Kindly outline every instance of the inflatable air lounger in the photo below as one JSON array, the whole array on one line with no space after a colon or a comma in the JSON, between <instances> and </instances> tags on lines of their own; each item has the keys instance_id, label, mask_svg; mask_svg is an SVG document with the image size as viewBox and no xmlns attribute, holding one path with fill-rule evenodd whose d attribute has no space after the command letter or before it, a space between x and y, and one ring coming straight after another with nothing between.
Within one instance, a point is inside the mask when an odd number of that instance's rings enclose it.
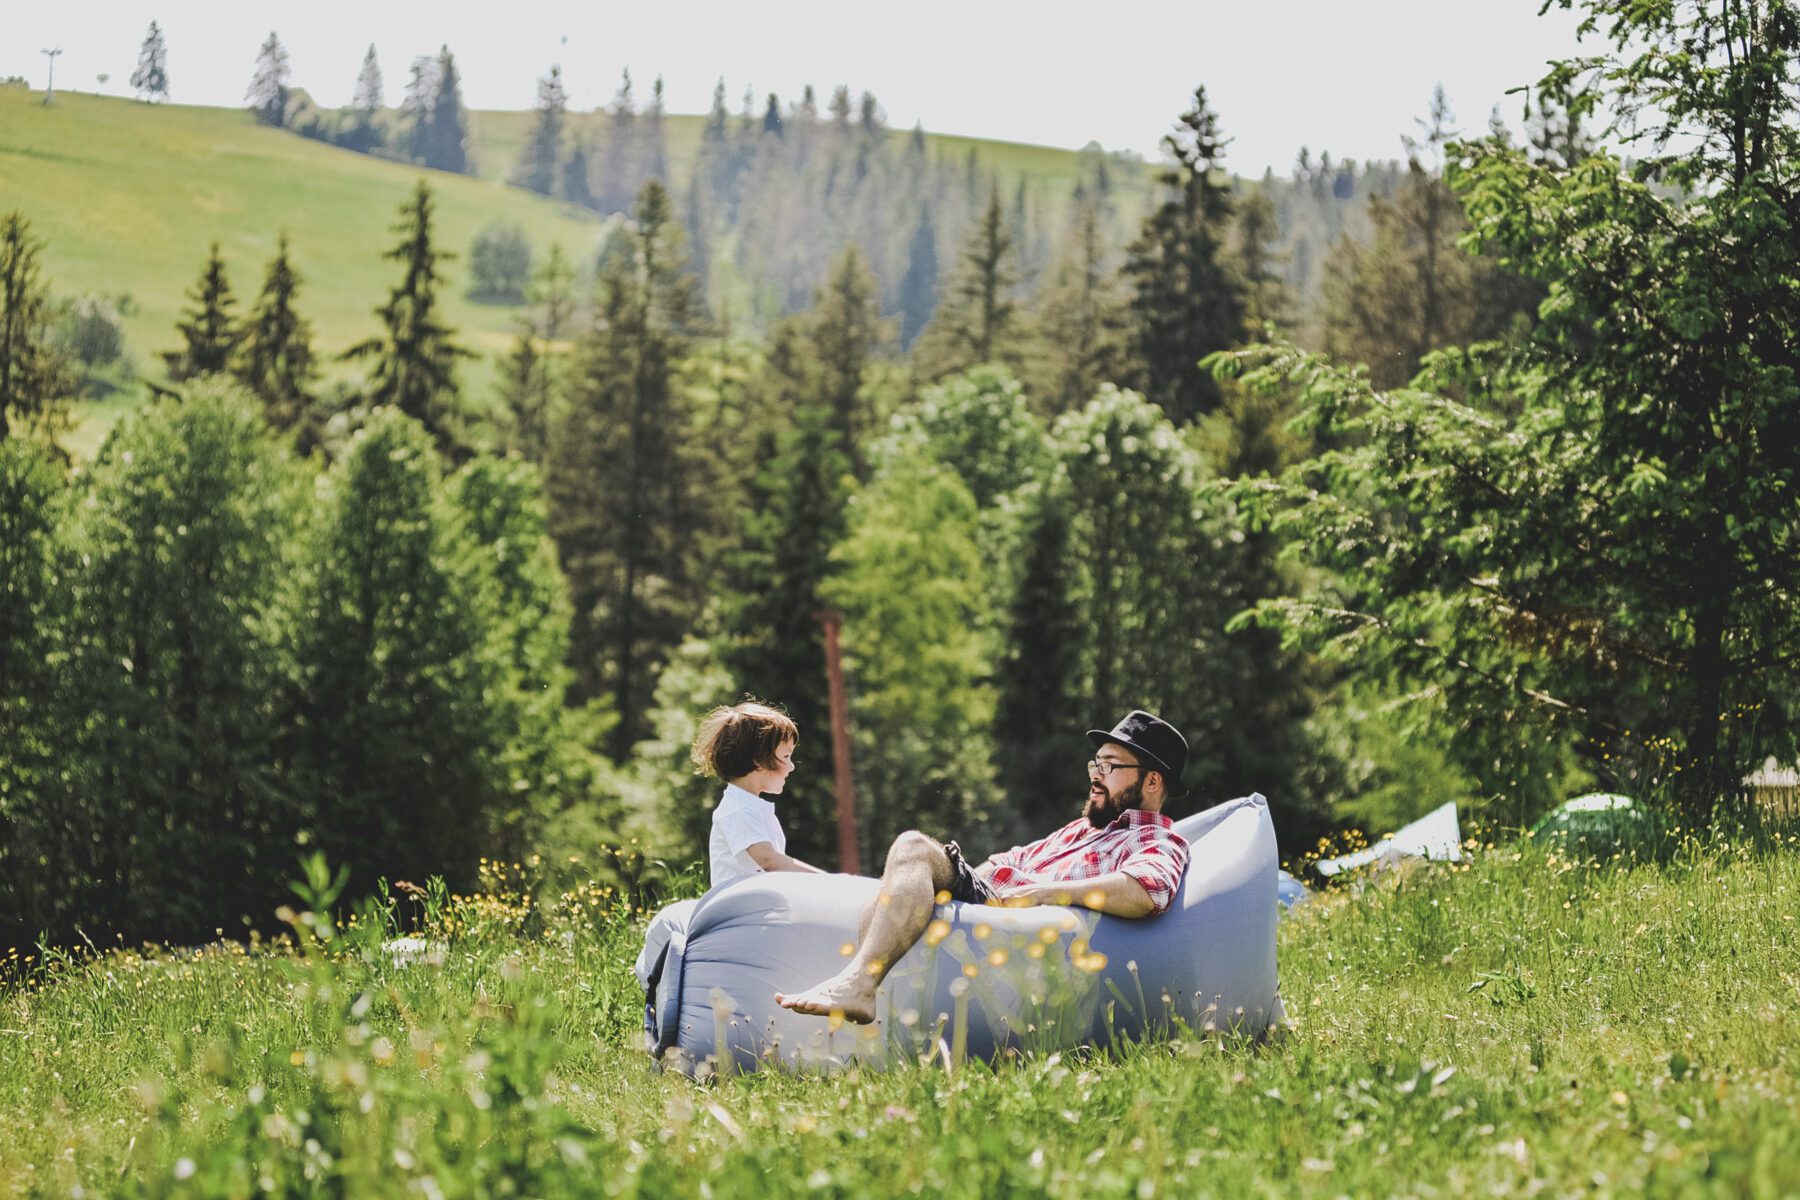
<instances>
[{"instance_id":1,"label":"inflatable air lounger","mask_svg":"<svg viewBox=\"0 0 1800 1200\"><path fill-rule=\"evenodd\" d=\"M879 892L876 879L797 873L759 873L663 910L653 923L638 970L647 987L647 1047L659 1060L689 1073L774 1066L827 1070L855 1063L878 1065L897 1057L991 1058L1007 1049L1044 1051L1130 1039L1182 1027L1261 1036L1284 1019L1276 972L1278 853L1266 800L1254 793L1175 823L1193 851L1179 896L1167 912L1144 920L1104 916L1085 909L1054 906L1014 908L956 903L937 906L931 931L890 971L879 992L875 1025L859 1026L785 1010L774 1002L775 993L801 990L838 972L857 936L860 912Z\"/></svg>"}]
</instances>

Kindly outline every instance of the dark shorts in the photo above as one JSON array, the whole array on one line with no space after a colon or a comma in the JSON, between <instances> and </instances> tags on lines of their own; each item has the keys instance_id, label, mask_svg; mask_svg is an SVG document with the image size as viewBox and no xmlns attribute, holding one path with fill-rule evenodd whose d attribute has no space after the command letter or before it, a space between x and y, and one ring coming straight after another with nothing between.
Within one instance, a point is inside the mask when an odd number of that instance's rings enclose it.
<instances>
[{"instance_id":1,"label":"dark shorts","mask_svg":"<svg viewBox=\"0 0 1800 1200\"><path fill-rule=\"evenodd\" d=\"M943 845L952 870L952 880L948 890L953 901L976 904L986 904L994 902L994 894L987 881L967 862L956 841L945 841Z\"/></svg>"}]
</instances>

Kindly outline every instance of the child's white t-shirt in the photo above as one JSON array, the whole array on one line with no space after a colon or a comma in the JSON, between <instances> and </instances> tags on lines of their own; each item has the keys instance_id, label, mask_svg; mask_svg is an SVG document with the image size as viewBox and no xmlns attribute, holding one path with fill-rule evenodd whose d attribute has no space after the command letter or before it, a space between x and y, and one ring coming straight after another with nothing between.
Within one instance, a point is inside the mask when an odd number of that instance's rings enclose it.
<instances>
[{"instance_id":1,"label":"child's white t-shirt","mask_svg":"<svg viewBox=\"0 0 1800 1200\"><path fill-rule=\"evenodd\" d=\"M759 842L769 842L777 852L785 851L785 835L776 816L775 804L733 784L727 784L723 795L714 811L709 842L710 880L714 888L743 876L758 873L761 869L747 852L749 847Z\"/></svg>"}]
</instances>

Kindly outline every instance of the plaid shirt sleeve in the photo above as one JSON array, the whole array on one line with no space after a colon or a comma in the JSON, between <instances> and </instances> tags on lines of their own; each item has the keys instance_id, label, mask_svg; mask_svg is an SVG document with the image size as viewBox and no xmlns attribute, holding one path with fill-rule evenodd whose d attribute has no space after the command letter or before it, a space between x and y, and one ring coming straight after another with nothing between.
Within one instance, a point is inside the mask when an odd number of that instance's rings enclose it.
<instances>
[{"instance_id":1,"label":"plaid shirt sleeve","mask_svg":"<svg viewBox=\"0 0 1800 1200\"><path fill-rule=\"evenodd\" d=\"M1117 869L1140 884L1149 895L1153 914L1160 914L1169 908L1177 894L1190 857L1189 847L1183 838L1165 825L1146 825L1135 826L1132 849Z\"/></svg>"}]
</instances>

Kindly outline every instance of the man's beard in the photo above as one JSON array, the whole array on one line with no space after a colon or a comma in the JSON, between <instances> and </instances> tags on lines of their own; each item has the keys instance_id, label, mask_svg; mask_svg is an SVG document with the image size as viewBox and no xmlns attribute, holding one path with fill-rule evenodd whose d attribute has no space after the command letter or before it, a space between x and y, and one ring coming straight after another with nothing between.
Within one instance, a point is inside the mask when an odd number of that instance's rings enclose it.
<instances>
[{"instance_id":1,"label":"man's beard","mask_svg":"<svg viewBox=\"0 0 1800 1200\"><path fill-rule=\"evenodd\" d=\"M1140 778L1115 797L1104 795L1096 796L1091 787L1082 813L1094 828L1103 828L1110 824L1126 811L1139 807L1142 799L1142 782Z\"/></svg>"}]
</instances>

